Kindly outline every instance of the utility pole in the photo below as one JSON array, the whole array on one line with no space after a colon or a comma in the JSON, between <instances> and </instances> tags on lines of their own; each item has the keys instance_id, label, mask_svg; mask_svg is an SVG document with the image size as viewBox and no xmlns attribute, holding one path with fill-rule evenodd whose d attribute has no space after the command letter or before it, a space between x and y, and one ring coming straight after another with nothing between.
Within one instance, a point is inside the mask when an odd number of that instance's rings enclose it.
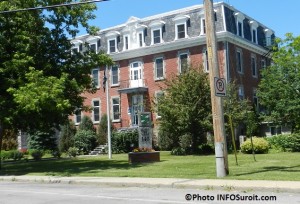
<instances>
[{"instance_id":1,"label":"utility pole","mask_svg":"<svg viewBox=\"0 0 300 204\"><path fill-rule=\"evenodd\" d=\"M214 135L215 147L216 165L216 169L217 177L224 177L229 174L228 163L227 148L225 136L224 119L222 100L222 98L215 95L215 77L219 78L219 67L216 38L215 27L214 13L213 6L213 0L204 0L204 5L206 25L206 37L208 57L208 61L210 69L209 72L210 81L211 97L212 108L213 122Z\"/></svg>"}]
</instances>

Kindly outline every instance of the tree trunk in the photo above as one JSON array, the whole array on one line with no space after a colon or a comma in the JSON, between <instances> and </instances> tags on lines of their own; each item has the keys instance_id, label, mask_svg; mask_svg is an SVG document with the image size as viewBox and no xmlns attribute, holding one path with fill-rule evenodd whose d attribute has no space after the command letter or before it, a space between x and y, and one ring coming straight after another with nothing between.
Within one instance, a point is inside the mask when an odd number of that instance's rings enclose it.
<instances>
[{"instance_id":1,"label":"tree trunk","mask_svg":"<svg viewBox=\"0 0 300 204\"><path fill-rule=\"evenodd\" d=\"M4 131L3 124L2 120L0 118L0 169L2 169L2 157L1 153L2 149L3 135Z\"/></svg>"}]
</instances>

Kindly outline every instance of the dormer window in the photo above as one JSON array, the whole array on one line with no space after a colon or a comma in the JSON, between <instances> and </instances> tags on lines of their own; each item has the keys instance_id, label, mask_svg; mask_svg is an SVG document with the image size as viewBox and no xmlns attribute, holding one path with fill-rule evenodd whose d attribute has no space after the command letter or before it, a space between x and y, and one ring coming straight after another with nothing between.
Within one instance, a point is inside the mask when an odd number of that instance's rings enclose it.
<instances>
[{"instance_id":1,"label":"dormer window","mask_svg":"<svg viewBox=\"0 0 300 204\"><path fill-rule=\"evenodd\" d=\"M176 32L175 40L179 39L186 38L188 37L187 32L187 23L190 17L187 15L178 15L180 16L176 16L173 20L175 23L175 34Z\"/></svg>"},{"instance_id":2,"label":"dormer window","mask_svg":"<svg viewBox=\"0 0 300 204\"><path fill-rule=\"evenodd\" d=\"M206 33L206 25L205 18L202 18L201 21L201 31L200 35L205 35Z\"/></svg>"},{"instance_id":3,"label":"dormer window","mask_svg":"<svg viewBox=\"0 0 300 204\"><path fill-rule=\"evenodd\" d=\"M272 36L274 32L273 31L269 29L265 29L264 32L265 30L265 34L266 38L265 41L266 41L265 45L268 46L272 46Z\"/></svg>"},{"instance_id":4,"label":"dormer window","mask_svg":"<svg viewBox=\"0 0 300 204\"><path fill-rule=\"evenodd\" d=\"M244 37L244 27L243 22L245 18L245 17L242 13L238 12L234 14L236 18L236 22L237 32L236 34L241 37Z\"/></svg>"},{"instance_id":5,"label":"dormer window","mask_svg":"<svg viewBox=\"0 0 300 204\"><path fill-rule=\"evenodd\" d=\"M73 54L81 52L83 49L82 44L84 43L80 40L73 40L75 41L71 41L71 42L73 45L71 49L72 53Z\"/></svg>"},{"instance_id":6,"label":"dormer window","mask_svg":"<svg viewBox=\"0 0 300 204\"><path fill-rule=\"evenodd\" d=\"M165 24L165 22L163 21L155 21L151 23L150 22L151 34L152 34L151 43L152 45L156 44L163 43L163 28Z\"/></svg>"},{"instance_id":7,"label":"dormer window","mask_svg":"<svg viewBox=\"0 0 300 204\"><path fill-rule=\"evenodd\" d=\"M257 32L258 25L256 21L250 21L251 28L252 34L252 42L257 44L258 43Z\"/></svg>"},{"instance_id":8,"label":"dormer window","mask_svg":"<svg viewBox=\"0 0 300 204\"><path fill-rule=\"evenodd\" d=\"M86 41L89 45L90 52L91 51L97 53L98 53L98 51L101 45L100 38L99 36L91 36L87 38Z\"/></svg>"},{"instance_id":9,"label":"dormer window","mask_svg":"<svg viewBox=\"0 0 300 204\"><path fill-rule=\"evenodd\" d=\"M137 33L137 41L138 47L144 47L145 45L145 35L147 26L143 25L138 25L138 28L136 29Z\"/></svg>"},{"instance_id":10,"label":"dormer window","mask_svg":"<svg viewBox=\"0 0 300 204\"><path fill-rule=\"evenodd\" d=\"M107 53L109 54L119 52L118 50L117 43L118 41L117 40L120 35L120 33L116 31L112 31L105 35L107 39Z\"/></svg>"}]
</instances>

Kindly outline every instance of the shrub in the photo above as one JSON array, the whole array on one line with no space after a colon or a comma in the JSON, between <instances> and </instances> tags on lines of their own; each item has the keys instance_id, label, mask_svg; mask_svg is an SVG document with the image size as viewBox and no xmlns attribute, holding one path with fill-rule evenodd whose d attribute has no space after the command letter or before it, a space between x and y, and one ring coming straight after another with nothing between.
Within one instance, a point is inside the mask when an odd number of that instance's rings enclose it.
<instances>
[{"instance_id":1,"label":"shrub","mask_svg":"<svg viewBox=\"0 0 300 204\"><path fill-rule=\"evenodd\" d=\"M66 152L69 148L74 146L74 137L76 133L76 129L75 124L73 121L69 120L66 124L62 126L62 131L60 132L59 145L59 150L62 152Z\"/></svg>"},{"instance_id":2,"label":"shrub","mask_svg":"<svg viewBox=\"0 0 300 204\"><path fill-rule=\"evenodd\" d=\"M277 150L287 152L285 151L296 152L300 152L300 134L293 134L289 135L278 135L266 138L270 144L270 147Z\"/></svg>"},{"instance_id":3,"label":"shrub","mask_svg":"<svg viewBox=\"0 0 300 204\"><path fill-rule=\"evenodd\" d=\"M182 135L179 139L179 144L181 148L185 150L186 153L190 152L192 144L192 139L193 139L191 134L186 134Z\"/></svg>"},{"instance_id":4,"label":"shrub","mask_svg":"<svg viewBox=\"0 0 300 204\"><path fill-rule=\"evenodd\" d=\"M88 130L79 130L76 134L74 139L75 141L75 147L77 148L85 154L86 154L96 147L96 134L94 131Z\"/></svg>"},{"instance_id":5,"label":"shrub","mask_svg":"<svg viewBox=\"0 0 300 204\"><path fill-rule=\"evenodd\" d=\"M90 117L86 116L83 116L83 117L79 126L79 130L83 130L96 132L96 130L95 130L93 122Z\"/></svg>"},{"instance_id":6,"label":"shrub","mask_svg":"<svg viewBox=\"0 0 300 204\"><path fill-rule=\"evenodd\" d=\"M171 152L171 155L186 155L186 154L185 150L181 147L175 147L177 148L173 148Z\"/></svg>"},{"instance_id":7,"label":"shrub","mask_svg":"<svg viewBox=\"0 0 300 204\"><path fill-rule=\"evenodd\" d=\"M67 152L68 156L71 157L77 157L75 156L79 155L79 149L75 147L70 147Z\"/></svg>"},{"instance_id":8,"label":"shrub","mask_svg":"<svg viewBox=\"0 0 300 204\"><path fill-rule=\"evenodd\" d=\"M198 146L199 155L200 154L205 154L203 155L214 154L215 152L214 145L206 143L204 144L202 144Z\"/></svg>"},{"instance_id":9,"label":"shrub","mask_svg":"<svg viewBox=\"0 0 300 204\"><path fill-rule=\"evenodd\" d=\"M13 150L15 151L11 151L11 159L15 160L13 161L21 160L23 158L24 154L23 153L18 151L19 150Z\"/></svg>"},{"instance_id":10,"label":"shrub","mask_svg":"<svg viewBox=\"0 0 300 204\"><path fill-rule=\"evenodd\" d=\"M135 128L134 130L130 130L119 132L113 132L111 140L112 144L112 149L113 153L127 153L131 151L133 151L134 148L138 147L138 141L139 135L138 137L138 132Z\"/></svg>"},{"instance_id":11,"label":"shrub","mask_svg":"<svg viewBox=\"0 0 300 204\"><path fill-rule=\"evenodd\" d=\"M29 134L28 141L28 145L30 149L39 150L43 151L44 150L55 150L57 147L57 139L55 135L55 131L53 130L49 130L47 131L37 131Z\"/></svg>"},{"instance_id":12,"label":"shrub","mask_svg":"<svg viewBox=\"0 0 300 204\"><path fill-rule=\"evenodd\" d=\"M51 155L55 158L60 158L61 156L61 152L58 150L53 150L51 153Z\"/></svg>"},{"instance_id":13,"label":"shrub","mask_svg":"<svg viewBox=\"0 0 300 204\"><path fill-rule=\"evenodd\" d=\"M31 150L30 153L31 151L31 156L32 156L34 160L39 161L37 160L41 160L42 156L43 158L44 152L40 150Z\"/></svg>"},{"instance_id":14,"label":"shrub","mask_svg":"<svg viewBox=\"0 0 300 204\"><path fill-rule=\"evenodd\" d=\"M269 148L269 144L267 140L263 138L253 137L253 146L254 152L259 154L268 153ZM251 139L247 139L241 146L241 150L243 153L250 154L252 153L252 150Z\"/></svg>"}]
</instances>

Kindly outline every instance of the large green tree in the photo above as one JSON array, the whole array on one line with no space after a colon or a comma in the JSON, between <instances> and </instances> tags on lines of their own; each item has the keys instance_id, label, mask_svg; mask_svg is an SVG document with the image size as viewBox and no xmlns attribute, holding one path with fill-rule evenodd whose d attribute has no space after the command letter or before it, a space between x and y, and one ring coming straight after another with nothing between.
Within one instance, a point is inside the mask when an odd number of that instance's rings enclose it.
<instances>
[{"instance_id":1,"label":"large green tree","mask_svg":"<svg viewBox=\"0 0 300 204\"><path fill-rule=\"evenodd\" d=\"M161 118L159 119L160 129L159 140L165 144L165 148L176 148L181 146L179 142L184 141L188 138L191 138L192 151L196 152L198 145L206 142L206 132L211 130L211 104L209 83L207 74L203 72L203 67L190 67L187 72L177 76L174 76L171 80L167 80L162 88L165 94L162 96L156 99L156 108Z\"/></svg>"},{"instance_id":2,"label":"large green tree","mask_svg":"<svg viewBox=\"0 0 300 204\"><path fill-rule=\"evenodd\" d=\"M90 73L91 69L99 66L112 64L112 60L106 55L102 53L96 54L88 49L82 53L70 53L72 46L69 37L75 37L79 31L79 27L84 27L90 34L95 34L96 29L88 24L89 20L95 18L93 12L96 8L96 4L85 4L75 6L58 8L45 10L33 10L29 11L0 14L0 128L0 145L2 138L2 130L11 128L24 130L43 129L48 129L64 122L71 113L77 108L81 108L84 100L81 93L85 91L94 91L92 84ZM60 4L61 0L5 0L0 2L0 11L42 6L56 4ZM73 2L70 0L66 0L65 3Z\"/></svg>"},{"instance_id":3,"label":"large green tree","mask_svg":"<svg viewBox=\"0 0 300 204\"><path fill-rule=\"evenodd\" d=\"M300 65L300 36L295 37L291 34L286 34L286 39L278 39L278 47L274 48L274 51L272 55L272 64L262 71L262 79L259 85L258 95L260 102L267 110L264 116L267 121L276 123L277 124L288 124L292 127L292 131L299 131L300 129Z\"/></svg>"}]
</instances>

